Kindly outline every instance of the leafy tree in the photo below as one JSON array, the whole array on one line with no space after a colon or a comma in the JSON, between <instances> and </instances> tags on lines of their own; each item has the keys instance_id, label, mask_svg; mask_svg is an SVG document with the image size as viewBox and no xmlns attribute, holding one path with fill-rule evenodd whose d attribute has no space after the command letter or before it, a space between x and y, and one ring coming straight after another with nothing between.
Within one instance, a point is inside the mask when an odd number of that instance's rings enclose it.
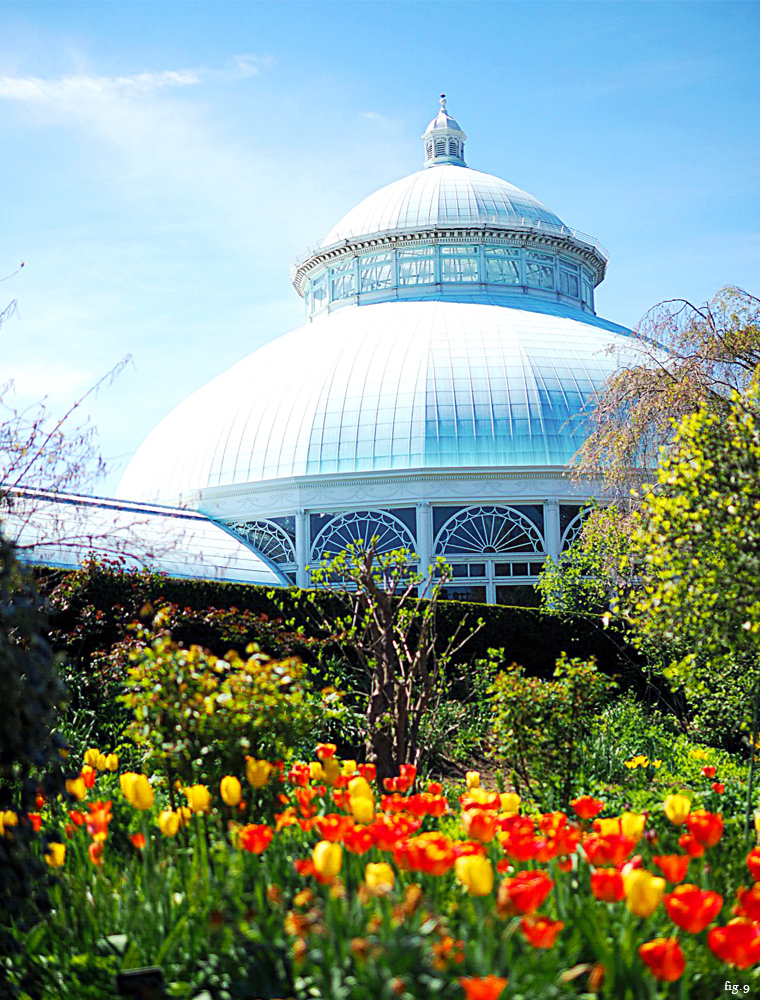
<instances>
[{"instance_id":1,"label":"leafy tree","mask_svg":"<svg viewBox=\"0 0 760 1000\"><path fill-rule=\"evenodd\" d=\"M638 575L639 585L621 595L621 608L638 633L640 643L654 642L666 645L672 656L666 674L692 697L703 697L720 689L724 708L740 705L741 725L747 725L750 692L754 690L755 719L752 738L755 742L760 685L760 386L755 380L744 392L732 391L721 413L706 405L680 421L668 452L661 457L654 489L643 494L625 564Z\"/></svg>"},{"instance_id":2,"label":"leafy tree","mask_svg":"<svg viewBox=\"0 0 760 1000\"><path fill-rule=\"evenodd\" d=\"M411 569L416 557L405 549L379 554L374 538L368 544L352 543L334 558L327 557L311 572L315 586L329 590L335 597L335 616L324 617L324 606L312 599L312 606L322 618L323 627L331 632L368 682L369 692L366 714L368 759L376 764L380 778L393 776L401 763L419 765L425 750L420 738L423 722L429 713L436 713L444 693L442 670L483 623L479 622L470 629L462 619L443 649L438 649L437 614L444 584L450 579L450 569L440 560L427 577ZM421 584L429 595L424 601L417 598Z\"/></svg>"}]
</instances>

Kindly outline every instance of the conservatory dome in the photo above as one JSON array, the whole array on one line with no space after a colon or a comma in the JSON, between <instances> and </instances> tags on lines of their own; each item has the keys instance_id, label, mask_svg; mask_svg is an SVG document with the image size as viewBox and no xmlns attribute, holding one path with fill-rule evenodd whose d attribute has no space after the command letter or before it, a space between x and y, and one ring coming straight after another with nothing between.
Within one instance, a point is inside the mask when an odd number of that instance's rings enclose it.
<instances>
[{"instance_id":1,"label":"conservatory dome","mask_svg":"<svg viewBox=\"0 0 760 1000\"><path fill-rule=\"evenodd\" d=\"M465 161L466 133L448 112L442 95L440 109L423 134L424 168L371 194L291 262L291 279L305 306L305 324L256 350L185 399L157 425L133 456L119 485L119 497L192 508L220 522L300 586L310 585L309 566L358 538L380 537L382 547L414 550L423 568L439 554L455 567L449 595L487 601L511 600L503 588L533 583L546 556L556 558L578 529L585 501L598 487L573 481L566 473L587 432L583 409L630 351L629 331L595 315L594 290L605 277L608 255L596 239L568 226L536 198L496 176L470 168Z\"/></svg>"}]
</instances>

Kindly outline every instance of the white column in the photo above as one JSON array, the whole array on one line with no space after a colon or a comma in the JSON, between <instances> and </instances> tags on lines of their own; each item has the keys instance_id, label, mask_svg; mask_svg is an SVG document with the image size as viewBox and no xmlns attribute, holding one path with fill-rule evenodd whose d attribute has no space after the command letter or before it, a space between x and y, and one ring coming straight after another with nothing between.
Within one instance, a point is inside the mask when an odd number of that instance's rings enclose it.
<instances>
[{"instance_id":1,"label":"white column","mask_svg":"<svg viewBox=\"0 0 760 1000\"><path fill-rule=\"evenodd\" d=\"M419 571L422 576L427 578L430 564L433 560L433 550L432 509L429 502L421 502L416 505L416 548L419 559ZM419 597L429 596L430 586L421 585L419 589Z\"/></svg>"},{"instance_id":2,"label":"white column","mask_svg":"<svg viewBox=\"0 0 760 1000\"><path fill-rule=\"evenodd\" d=\"M544 530L547 555L555 561L559 560L561 539L559 509L559 502L555 499L548 499L544 505Z\"/></svg>"},{"instance_id":3,"label":"white column","mask_svg":"<svg viewBox=\"0 0 760 1000\"><path fill-rule=\"evenodd\" d=\"M295 530L296 568L296 585L302 588L308 588L310 584L309 574L306 568L309 562L309 554L310 538L308 514L303 509L296 512Z\"/></svg>"}]
</instances>

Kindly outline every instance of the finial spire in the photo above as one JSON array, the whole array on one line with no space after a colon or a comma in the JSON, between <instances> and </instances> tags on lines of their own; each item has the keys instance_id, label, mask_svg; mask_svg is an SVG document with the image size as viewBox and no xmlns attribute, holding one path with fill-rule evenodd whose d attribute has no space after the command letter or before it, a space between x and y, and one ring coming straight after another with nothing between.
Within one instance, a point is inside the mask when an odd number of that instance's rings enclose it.
<instances>
[{"instance_id":1,"label":"finial spire","mask_svg":"<svg viewBox=\"0 0 760 1000\"><path fill-rule=\"evenodd\" d=\"M425 147L425 167L447 164L466 166L464 158L464 143L467 137L460 126L448 113L446 107L446 95L442 93L439 100L440 108L438 113L428 126L423 136Z\"/></svg>"}]
</instances>

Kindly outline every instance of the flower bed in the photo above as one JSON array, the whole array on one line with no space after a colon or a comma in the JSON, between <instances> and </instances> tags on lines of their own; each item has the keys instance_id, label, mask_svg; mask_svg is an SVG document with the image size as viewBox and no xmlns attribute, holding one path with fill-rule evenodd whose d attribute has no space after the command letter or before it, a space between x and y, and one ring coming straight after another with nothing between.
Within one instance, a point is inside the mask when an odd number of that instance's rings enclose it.
<instances>
[{"instance_id":1,"label":"flower bed","mask_svg":"<svg viewBox=\"0 0 760 1000\"><path fill-rule=\"evenodd\" d=\"M730 881L740 847L737 819L720 813L721 790L713 767L704 767L704 790L671 794L652 812L608 814L603 801L586 795L572 801L570 811L530 815L516 794L481 788L477 772L468 773L467 786L449 794L435 781L420 790L414 766L405 766L379 789L372 766L337 760L333 745L319 745L315 761L290 765L247 758L245 776L226 775L218 786L167 787L164 779L119 770L117 757L89 750L80 775L68 783L69 802L39 800L39 812L26 818L4 813L0 833L11 837L18 822L31 822L39 832L39 849L56 875L51 912L44 922L17 934L23 952L12 961L18 981L43 966L41 997L105 996L115 970L160 965L170 995L261 998L292 996L333 998L428 997L484 999L574 996L714 998L726 983L753 990L760 980L760 847L746 854L746 885L737 889Z\"/></svg>"}]
</instances>

